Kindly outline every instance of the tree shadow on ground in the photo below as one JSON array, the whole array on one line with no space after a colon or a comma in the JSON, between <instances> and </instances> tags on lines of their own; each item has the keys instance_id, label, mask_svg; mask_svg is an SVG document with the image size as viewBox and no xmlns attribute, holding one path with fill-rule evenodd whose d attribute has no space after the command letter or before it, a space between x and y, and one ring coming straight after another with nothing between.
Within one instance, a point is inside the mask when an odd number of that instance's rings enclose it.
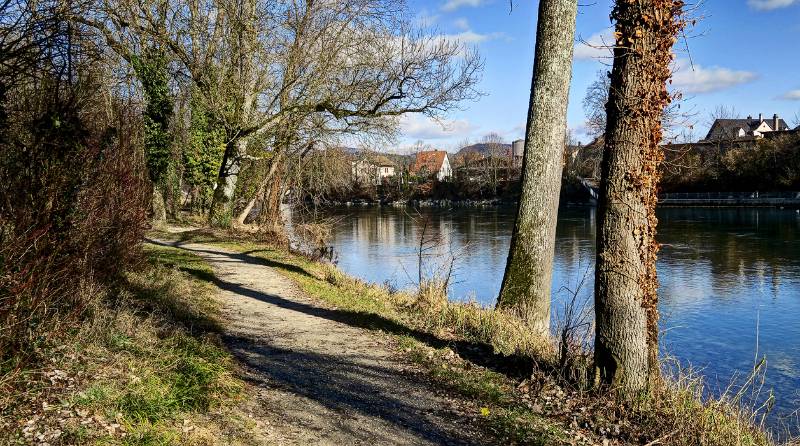
<instances>
[{"instance_id":1,"label":"tree shadow on ground","mask_svg":"<svg viewBox=\"0 0 800 446\"><path fill-rule=\"evenodd\" d=\"M278 417L291 419L290 425L301 424L307 428L325 435L326 431L345 432L349 438L356 438L365 444L394 444L398 442L397 433L381 423L368 422L362 417L377 418L413 434L415 439L423 439L436 444L461 445L479 445L480 441L469 438L470 433L459 430L459 421L445 407L438 407L438 400L430 397L430 391L424 383L414 376L400 373L395 369L364 363L357 357L344 358L336 356L277 348L262 339L255 341L245 337L225 336L224 339L249 372L245 378L253 385L280 390L307 398L337 414L333 419L313 404L302 400L280 400ZM273 393L271 398L283 398Z\"/></svg>"},{"instance_id":2,"label":"tree shadow on ground","mask_svg":"<svg viewBox=\"0 0 800 446\"><path fill-rule=\"evenodd\" d=\"M507 356L495 353L493 347L486 343L458 340L446 340L432 334L415 329L374 313L325 308L291 300L250 289L239 284L228 282L207 274L197 274L198 279L210 281L220 288L246 297L255 299L287 309L365 329L383 331L387 333L411 337L431 347L439 349L447 346L461 357L475 364L515 379L524 379L530 377L535 365L533 359L519 355ZM172 246L191 251L226 257L234 261L267 266L301 273L310 277L317 278L303 268L274 260L268 260L250 255L256 250L245 253L233 253L220 250L195 248L152 240L147 241L164 246Z\"/></svg>"}]
</instances>

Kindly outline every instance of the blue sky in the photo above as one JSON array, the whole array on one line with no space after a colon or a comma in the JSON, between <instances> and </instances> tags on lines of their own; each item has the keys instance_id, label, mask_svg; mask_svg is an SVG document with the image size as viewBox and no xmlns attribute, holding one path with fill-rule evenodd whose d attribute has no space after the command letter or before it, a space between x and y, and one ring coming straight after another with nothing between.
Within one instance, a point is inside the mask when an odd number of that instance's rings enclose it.
<instances>
[{"instance_id":1,"label":"blue sky","mask_svg":"<svg viewBox=\"0 0 800 446\"><path fill-rule=\"evenodd\" d=\"M678 66L673 83L684 92L685 99L682 107L695 113L695 138L704 136L708 126L708 114L718 105L733 107L741 117L762 113L770 118L776 112L791 125L797 125L794 118L800 109L800 0L706 0L701 3L689 5L699 22L688 33L689 38L676 44ZM438 148L453 150L464 140L479 141L486 133L497 132L508 141L523 137L531 80L538 1L515 0L512 12L508 0L409 0L410 9L418 20L446 35L477 46L486 63L480 88L486 95L477 101L462 103L462 109L450 113L444 127L421 116L403 117L399 147L421 140ZM580 1L568 117L568 123L580 140L586 142L582 101L588 86L596 77L598 70L608 70L610 62L606 50L588 47L580 41L601 42L612 30L609 16L612 0Z\"/></svg>"}]
</instances>

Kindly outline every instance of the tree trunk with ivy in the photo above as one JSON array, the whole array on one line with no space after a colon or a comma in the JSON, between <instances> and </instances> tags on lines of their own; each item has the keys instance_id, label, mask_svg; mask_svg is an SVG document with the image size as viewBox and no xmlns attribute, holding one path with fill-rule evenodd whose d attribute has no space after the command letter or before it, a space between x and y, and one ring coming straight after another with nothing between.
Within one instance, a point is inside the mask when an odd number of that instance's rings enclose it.
<instances>
[{"instance_id":1,"label":"tree trunk with ivy","mask_svg":"<svg viewBox=\"0 0 800 446\"><path fill-rule=\"evenodd\" d=\"M281 205L283 194L283 162L275 171L269 184L263 196L261 211L257 219L258 225L261 230L275 235L281 237L284 233L283 221L281 213Z\"/></svg>"},{"instance_id":2,"label":"tree trunk with ivy","mask_svg":"<svg viewBox=\"0 0 800 446\"><path fill-rule=\"evenodd\" d=\"M284 234L284 227L281 212L281 205L284 188L284 175L286 167L286 160L284 154L289 153L295 141L295 131L294 120L289 117L283 129L278 132L275 139L275 155L270 166L261 197L261 209L256 221L262 231L269 232L281 238ZM283 97L284 101L289 100Z\"/></svg>"},{"instance_id":3,"label":"tree trunk with ivy","mask_svg":"<svg viewBox=\"0 0 800 446\"><path fill-rule=\"evenodd\" d=\"M208 219L211 226L225 228L230 227L233 218L234 204L234 195L235 191L241 164L241 156L245 153L246 147L246 140L242 139L238 139L231 142L227 143L218 175Z\"/></svg>"},{"instance_id":4,"label":"tree trunk with ivy","mask_svg":"<svg viewBox=\"0 0 800 446\"><path fill-rule=\"evenodd\" d=\"M497 307L507 309L528 323L531 328L545 337L549 336L552 269L566 127L566 115L571 74L577 4L577 0L541 0L539 6L535 58L525 142L522 178L522 191L507 264Z\"/></svg>"},{"instance_id":5,"label":"tree trunk with ivy","mask_svg":"<svg viewBox=\"0 0 800 446\"><path fill-rule=\"evenodd\" d=\"M146 106L143 113L144 131L144 144L148 173L153 186L153 194L151 202L151 217L154 223L163 224L166 220L168 207L165 198L165 193L168 188L169 175L172 159L172 136L170 132L170 123L173 112L173 100L169 85L168 59L164 50L153 46L143 48L141 54L128 56L139 80L142 85Z\"/></svg>"},{"instance_id":6,"label":"tree trunk with ivy","mask_svg":"<svg viewBox=\"0 0 800 446\"><path fill-rule=\"evenodd\" d=\"M671 49L682 26L683 1L677 0L617 0L611 16L616 24L616 41L608 102L606 106L607 120L598 209L597 249L595 287L596 334L595 341L596 380L599 384L611 386L628 398L633 398L647 391L659 379L657 286L656 261L658 245L655 239L657 220L655 214L660 164L664 156L659 146L662 139L661 121L663 112L671 99L666 87L670 75Z\"/></svg>"}]
</instances>

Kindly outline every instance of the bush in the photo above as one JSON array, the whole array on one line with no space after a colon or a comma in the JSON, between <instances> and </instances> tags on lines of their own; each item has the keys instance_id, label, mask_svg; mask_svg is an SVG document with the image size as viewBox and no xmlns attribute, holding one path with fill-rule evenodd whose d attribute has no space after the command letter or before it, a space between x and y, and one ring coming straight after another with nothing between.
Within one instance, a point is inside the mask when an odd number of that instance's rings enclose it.
<instances>
[{"instance_id":1,"label":"bush","mask_svg":"<svg viewBox=\"0 0 800 446\"><path fill-rule=\"evenodd\" d=\"M87 287L113 284L125 268L137 259L139 245L146 223L146 211L150 190L142 159L139 122L130 105L101 95L98 80L87 76L71 84L57 77L45 77L23 85L9 95L3 106L9 120L0 144L0 181L3 191L0 207L0 327L0 376L16 373L47 339L70 327L84 311L92 293L85 292Z\"/></svg>"},{"instance_id":2,"label":"bush","mask_svg":"<svg viewBox=\"0 0 800 446\"><path fill-rule=\"evenodd\" d=\"M781 137L767 138L745 144L726 146L722 145L710 147L704 146L687 146L667 153L668 157L663 169L662 190L666 192L717 192L740 191L748 192L757 191L792 191L800 189L800 136L796 134Z\"/></svg>"}]
</instances>

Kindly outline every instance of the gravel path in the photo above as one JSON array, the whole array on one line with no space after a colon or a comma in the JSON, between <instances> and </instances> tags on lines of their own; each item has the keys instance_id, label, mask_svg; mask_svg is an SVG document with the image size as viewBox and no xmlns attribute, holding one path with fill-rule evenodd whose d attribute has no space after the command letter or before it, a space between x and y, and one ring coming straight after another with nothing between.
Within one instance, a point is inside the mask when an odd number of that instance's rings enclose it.
<instances>
[{"instance_id":1,"label":"gravel path","mask_svg":"<svg viewBox=\"0 0 800 446\"><path fill-rule=\"evenodd\" d=\"M459 415L450 400L417 374L407 371L408 367L393 353L386 337L336 321L336 312L315 303L290 280L254 257L200 244L180 244L181 248L191 251L208 261L215 272L226 319L225 343L244 366L246 377L258 388L256 420L277 444L298 445L470 445L485 444L480 433L465 416Z\"/></svg>"}]
</instances>

